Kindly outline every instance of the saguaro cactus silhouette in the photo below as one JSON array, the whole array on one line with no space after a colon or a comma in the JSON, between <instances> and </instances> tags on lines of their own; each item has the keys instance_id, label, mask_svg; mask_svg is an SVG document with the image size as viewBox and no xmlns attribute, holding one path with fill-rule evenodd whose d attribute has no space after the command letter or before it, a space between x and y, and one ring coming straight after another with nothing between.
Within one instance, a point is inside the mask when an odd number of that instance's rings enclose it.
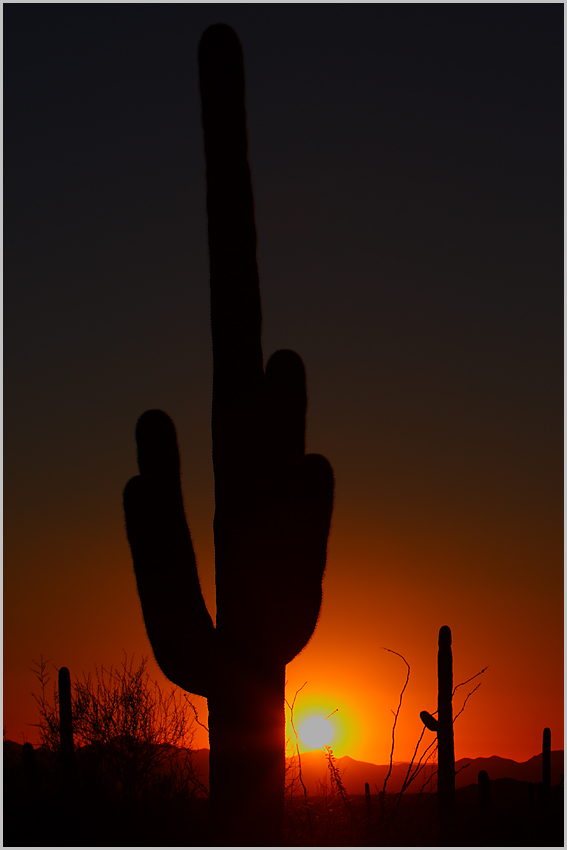
<instances>
[{"instance_id":1,"label":"saguaro cactus silhouette","mask_svg":"<svg viewBox=\"0 0 567 850\"><path fill-rule=\"evenodd\" d=\"M547 811L550 802L551 792L551 728L545 727L543 731L542 752L542 773L541 798L542 810Z\"/></svg>"},{"instance_id":2,"label":"saguaro cactus silhouette","mask_svg":"<svg viewBox=\"0 0 567 850\"><path fill-rule=\"evenodd\" d=\"M206 30L198 47L206 166L213 358L213 400L212 421L215 504L214 530L217 616L214 627L201 593L190 533L184 515L175 427L165 412L151 410L140 417L136 431L140 475L127 484L124 495L126 524L147 631L157 660L165 675L187 691L207 696L209 710L211 815L217 844L281 844L285 765L284 716L285 667L311 638L318 617L333 497L333 477L330 465L322 456L305 454L306 386L302 361L293 351L276 351L264 369L261 342L261 316L252 189L247 154L243 59L239 40L232 29L219 23Z\"/></svg>"},{"instance_id":3,"label":"saguaro cactus silhouette","mask_svg":"<svg viewBox=\"0 0 567 850\"><path fill-rule=\"evenodd\" d=\"M61 667L58 674L58 688L60 735L60 745L59 749L62 786L64 793L69 794L74 790L74 784L76 777L72 717L71 682L69 668Z\"/></svg>"},{"instance_id":4,"label":"saguaro cactus silhouette","mask_svg":"<svg viewBox=\"0 0 567 850\"><path fill-rule=\"evenodd\" d=\"M434 717L424 710L419 714L426 727L437 733L438 751L438 806L440 830L444 836L453 827L455 812L455 771L452 702L453 690L452 632L448 626L442 626L439 631L438 654L438 718Z\"/></svg>"}]
</instances>

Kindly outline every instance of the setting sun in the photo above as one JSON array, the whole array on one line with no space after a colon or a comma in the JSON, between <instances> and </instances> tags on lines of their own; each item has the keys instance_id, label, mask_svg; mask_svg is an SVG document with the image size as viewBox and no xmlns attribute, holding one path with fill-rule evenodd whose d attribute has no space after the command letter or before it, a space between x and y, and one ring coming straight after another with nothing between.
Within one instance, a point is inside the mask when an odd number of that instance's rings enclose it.
<instances>
[{"instance_id":1,"label":"setting sun","mask_svg":"<svg viewBox=\"0 0 567 850\"><path fill-rule=\"evenodd\" d=\"M304 744L313 749L320 748L329 743L333 737L334 733L334 729L332 724L329 720L319 716L312 716L302 723L299 730L299 736Z\"/></svg>"}]
</instances>

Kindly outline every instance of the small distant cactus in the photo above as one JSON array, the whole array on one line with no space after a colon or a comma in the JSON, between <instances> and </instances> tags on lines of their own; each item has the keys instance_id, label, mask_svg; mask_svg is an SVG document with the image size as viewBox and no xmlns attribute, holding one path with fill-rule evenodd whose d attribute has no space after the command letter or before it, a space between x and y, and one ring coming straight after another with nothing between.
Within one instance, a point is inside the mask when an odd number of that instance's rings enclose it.
<instances>
[{"instance_id":1,"label":"small distant cactus","mask_svg":"<svg viewBox=\"0 0 567 850\"><path fill-rule=\"evenodd\" d=\"M455 812L455 769L452 704L453 685L452 635L449 626L442 626L439 632L438 651L438 717L434 718L430 713L423 710L420 714L421 720L427 728L437 733L438 751L438 806L439 824L442 835L446 836L454 824Z\"/></svg>"},{"instance_id":2,"label":"small distant cactus","mask_svg":"<svg viewBox=\"0 0 567 850\"><path fill-rule=\"evenodd\" d=\"M38 777L37 774L37 766L34 749L31 743L27 742L23 744L22 755L22 759L26 792L31 801L37 796Z\"/></svg>"},{"instance_id":3,"label":"small distant cactus","mask_svg":"<svg viewBox=\"0 0 567 850\"><path fill-rule=\"evenodd\" d=\"M541 795L542 808L546 809L549 805L551 794L551 731L549 727L543 729L542 756L542 790Z\"/></svg>"},{"instance_id":4,"label":"small distant cactus","mask_svg":"<svg viewBox=\"0 0 567 850\"><path fill-rule=\"evenodd\" d=\"M490 812L491 804L491 790L489 776L486 770L480 770L478 774L478 782L479 804L483 813L487 814Z\"/></svg>"},{"instance_id":5,"label":"small distant cactus","mask_svg":"<svg viewBox=\"0 0 567 850\"><path fill-rule=\"evenodd\" d=\"M59 671L58 680L60 737L60 745L59 749L62 785L64 792L70 793L73 788L75 779L75 759L73 734L71 688L70 672L67 667L61 667Z\"/></svg>"},{"instance_id":6,"label":"small distant cactus","mask_svg":"<svg viewBox=\"0 0 567 850\"><path fill-rule=\"evenodd\" d=\"M478 792L479 814L479 837L481 846L488 846L492 843L490 840L492 825L492 806L491 789L489 776L486 770L480 770L478 773Z\"/></svg>"}]
</instances>

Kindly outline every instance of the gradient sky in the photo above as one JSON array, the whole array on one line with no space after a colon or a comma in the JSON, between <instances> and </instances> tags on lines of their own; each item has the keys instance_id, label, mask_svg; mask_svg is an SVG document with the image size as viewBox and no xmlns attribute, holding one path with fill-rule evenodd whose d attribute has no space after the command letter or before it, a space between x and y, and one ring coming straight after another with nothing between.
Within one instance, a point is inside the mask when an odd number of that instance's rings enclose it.
<instances>
[{"instance_id":1,"label":"gradient sky","mask_svg":"<svg viewBox=\"0 0 567 850\"><path fill-rule=\"evenodd\" d=\"M123 521L121 495L136 466L134 424L144 409L162 407L176 422L181 450L185 503L206 600L214 612L213 491L210 426L212 363L209 318L204 166L197 73L197 42L207 25L221 20L235 27L245 50L250 157L255 195L266 358L278 347L297 349L306 364L309 398L307 447L328 457L336 474L336 496L320 620L310 644L287 668L289 698L307 681L297 700L297 717L336 710L335 753L382 764L389 758L392 720L406 672L398 651L412 667L397 729L395 760L409 759L422 727L418 712L436 710L436 634L443 623L452 627L456 684L489 665L455 728L456 758L497 755L524 760L541 751L542 729L551 726L553 750L563 748L563 338L563 5L559 4L330 5L24 4L4 6L5 209L4 344L4 730L8 739L37 741L32 660L42 655L75 674L120 661L124 653L150 656ZM456 711L475 682L457 691ZM152 657L150 671L164 682ZM195 701L206 720L206 701ZM208 743L200 729L194 744Z\"/></svg>"}]
</instances>

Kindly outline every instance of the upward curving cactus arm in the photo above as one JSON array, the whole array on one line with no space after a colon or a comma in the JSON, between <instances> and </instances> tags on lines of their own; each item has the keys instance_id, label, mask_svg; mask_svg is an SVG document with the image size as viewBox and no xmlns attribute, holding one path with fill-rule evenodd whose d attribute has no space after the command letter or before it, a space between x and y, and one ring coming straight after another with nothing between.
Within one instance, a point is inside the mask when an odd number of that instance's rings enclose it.
<instances>
[{"instance_id":1,"label":"upward curving cactus arm","mask_svg":"<svg viewBox=\"0 0 567 850\"><path fill-rule=\"evenodd\" d=\"M145 412L138 422L136 432L140 475L127 484L124 494L126 525L147 632L157 661L166 676L183 689L206 696L209 692L215 655L215 632L201 592L190 533L185 518L182 499L177 442L174 425L166 414L158 410Z\"/></svg>"},{"instance_id":2,"label":"upward curving cactus arm","mask_svg":"<svg viewBox=\"0 0 567 850\"><path fill-rule=\"evenodd\" d=\"M182 688L207 697L209 706L211 810L218 844L281 844L284 778L284 695L285 667L311 638L319 613L334 490L332 467L321 455L305 455L306 384L303 363L296 353L283 350L272 355L264 371L261 341L261 313L252 189L247 154L243 56L237 35L227 26L218 24L204 32L198 51L206 165L213 357L213 405L212 418L215 507L214 529L217 617L214 627L201 594L191 537L184 515L175 427L165 412L149 411L138 420L137 433L139 475L128 483L124 495L126 524L147 631L158 663L166 675Z\"/></svg>"}]
</instances>

